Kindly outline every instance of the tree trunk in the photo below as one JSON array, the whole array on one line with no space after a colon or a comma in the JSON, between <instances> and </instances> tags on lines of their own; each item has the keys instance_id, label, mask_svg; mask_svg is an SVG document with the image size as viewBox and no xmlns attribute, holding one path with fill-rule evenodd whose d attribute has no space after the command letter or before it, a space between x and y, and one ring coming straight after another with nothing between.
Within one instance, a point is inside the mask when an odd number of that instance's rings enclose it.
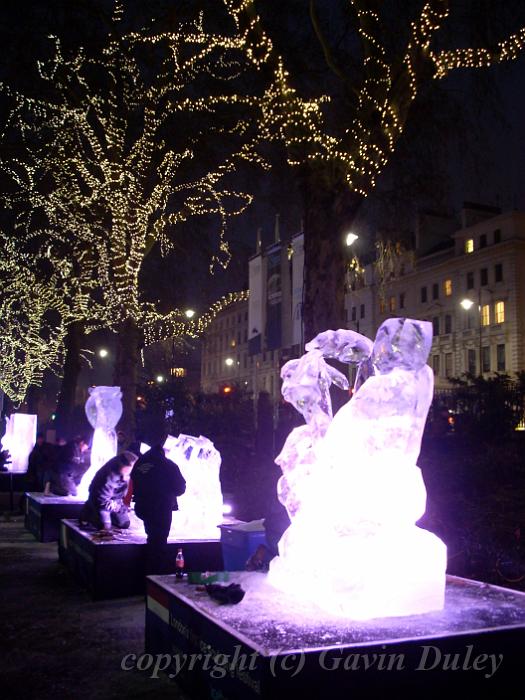
<instances>
[{"instance_id":1,"label":"tree trunk","mask_svg":"<svg viewBox=\"0 0 525 700\"><path fill-rule=\"evenodd\" d=\"M76 390L81 368L80 354L81 346L84 336L84 327L82 322L78 321L73 323L69 326L65 341L65 345L66 351L62 381L56 409L55 427L57 438L61 437L67 440L71 439L70 431L72 414L74 409Z\"/></svg>"},{"instance_id":2,"label":"tree trunk","mask_svg":"<svg viewBox=\"0 0 525 700\"><path fill-rule=\"evenodd\" d=\"M318 333L330 329L345 328L344 302L345 288L345 266L347 254L344 237L350 230L362 199L361 195L351 192L341 174L334 171L333 165L321 166L316 165L309 168L304 177L303 183L304 203L304 224L305 278L303 306L304 337L306 343Z\"/></svg>"},{"instance_id":3,"label":"tree trunk","mask_svg":"<svg viewBox=\"0 0 525 700\"><path fill-rule=\"evenodd\" d=\"M120 325L117 341L117 353L115 367L114 383L121 388L122 394L123 414L116 429L124 433L124 446L128 446L135 440L136 424L136 419L135 415L136 407L137 383L141 336L138 326L132 319L128 318Z\"/></svg>"}]
</instances>

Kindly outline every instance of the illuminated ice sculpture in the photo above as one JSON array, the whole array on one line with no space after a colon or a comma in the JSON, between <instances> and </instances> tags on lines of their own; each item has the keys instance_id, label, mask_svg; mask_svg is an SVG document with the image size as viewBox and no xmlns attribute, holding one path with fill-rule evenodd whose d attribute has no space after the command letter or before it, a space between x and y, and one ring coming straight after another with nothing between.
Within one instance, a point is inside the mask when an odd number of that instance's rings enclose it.
<instances>
[{"instance_id":1,"label":"illuminated ice sculpture","mask_svg":"<svg viewBox=\"0 0 525 700\"><path fill-rule=\"evenodd\" d=\"M86 415L91 425L95 429L92 442L90 467L83 476L79 486L77 496L81 499L87 499L89 486L95 474L106 462L117 454L118 443L115 428L122 414L121 391L119 387L99 386L88 389L90 396L86 402L85 409Z\"/></svg>"},{"instance_id":2,"label":"illuminated ice sculpture","mask_svg":"<svg viewBox=\"0 0 525 700\"><path fill-rule=\"evenodd\" d=\"M197 437L181 434L176 438L169 436L164 445L167 457L177 464L186 482L186 492L177 498L179 510L173 513L172 530L174 536L185 539L219 539L220 533L218 526L222 521L223 503L220 480L221 455L208 438L201 436Z\"/></svg>"},{"instance_id":3,"label":"illuminated ice sculpture","mask_svg":"<svg viewBox=\"0 0 525 700\"><path fill-rule=\"evenodd\" d=\"M208 438L201 436L197 437L181 434L176 438L169 435L164 444L166 456L177 464L186 482L186 492L177 498L179 510L173 512L170 537L181 539L220 539L220 531L218 526L223 520L223 503L220 480L221 455ZM143 524L135 515L131 514L132 528L140 534L145 534ZM142 455L150 448L143 442L140 449Z\"/></svg>"},{"instance_id":4,"label":"illuminated ice sculpture","mask_svg":"<svg viewBox=\"0 0 525 700\"><path fill-rule=\"evenodd\" d=\"M32 414L27 414L15 413L7 418L6 427L6 432L1 441L3 450L8 450L11 457L11 462L8 466L11 472L22 473L27 471L28 465L28 458L36 442L37 420L37 416Z\"/></svg>"},{"instance_id":5,"label":"illuminated ice sculpture","mask_svg":"<svg viewBox=\"0 0 525 700\"><path fill-rule=\"evenodd\" d=\"M426 492L417 460L426 418L433 394L433 373L426 363L432 340L431 323L395 317L382 323L374 342L350 330L326 331L306 345L306 354L282 367L282 393L305 417L306 425L292 430L277 461L283 473L278 485L278 495L293 521L279 542L279 556L270 562L269 583L339 616L356 619L417 614L440 609L444 606L446 547L438 537L414 525L425 511ZM352 399L339 410L333 421L329 393L330 382L347 389L346 377L325 362L325 356L359 366Z\"/></svg>"}]
</instances>

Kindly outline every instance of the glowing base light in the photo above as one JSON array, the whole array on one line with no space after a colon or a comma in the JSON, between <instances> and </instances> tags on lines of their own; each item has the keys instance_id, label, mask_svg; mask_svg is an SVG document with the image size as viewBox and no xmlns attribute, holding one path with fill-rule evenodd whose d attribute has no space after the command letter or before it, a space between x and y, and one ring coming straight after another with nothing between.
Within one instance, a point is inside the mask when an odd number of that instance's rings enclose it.
<instances>
[{"instance_id":1,"label":"glowing base light","mask_svg":"<svg viewBox=\"0 0 525 700\"><path fill-rule=\"evenodd\" d=\"M292 430L277 461L284 473L278 484L278 496L293 521L279 542L279 556L271 561L268 579L271 585L334 614L354 619L412 615L443 609L445 588L446 548L438 537L414 525L426 509L426 490L416 462L433 390L433 373L425 363L431 346L431 323L391 318L380 327L374 344L353 331L326 331L306 346L307 353L299 360L292 360L282 368L283 396L302 411L308 425ZM341 374L325 363L324 356L360 365L353 397L333 418L328 390L331 380L346 389Z\"/></svg>"},{"instance_id":2,"label":"glowing base light","mask_svg":"<svg viewBox=\"0 0 525 700\"><path fill-rule=\"evenodd\" d=\"M169 538L194 540L211 539L220 539L220 531L218 527L223 521L223 503L220 478L221 455L210 440L202 436L197 437L180 434L178 438L169 435L164 445L166 456L177 464L186 482L185 494L177 498L179 510L173 512L172 521ZM139 534L145 534L143 522L131 513L131 528ZM150 448L142 442L140 449L142 454Z\"/></svg>"},{"instance_id":3,"label":"glowing base light","mask_svg":"<svg viewBox=\"0 0 525 700\"><path fill-rule=\"evenodd\" d=\"M101 386L89 388L90 395L86 403L85 409L88 419L94 430L91 452L90 467L83 476L77 490L78 498L87 500L89 493L89 486L97 471L108 461L117 454L118 443L115 428L122 414L121 392L119 387L112 387Z\"/></svg>"},{"instance_id":4,"label":"glowing base light","mask_svg":"<svg viewBox=\"0 0 525 700\"><path fill-rule=\"evenodd\" d=\"M7 465L11 472L20 473L26 472L28 467L28 458L36 442L37 420L37 416L32 414L25 414L15 413L7 418L6 427L6 432L1 441L2 446L2 450L8 450L11 457L11 463Z\"/></svg>"}]
</instances>

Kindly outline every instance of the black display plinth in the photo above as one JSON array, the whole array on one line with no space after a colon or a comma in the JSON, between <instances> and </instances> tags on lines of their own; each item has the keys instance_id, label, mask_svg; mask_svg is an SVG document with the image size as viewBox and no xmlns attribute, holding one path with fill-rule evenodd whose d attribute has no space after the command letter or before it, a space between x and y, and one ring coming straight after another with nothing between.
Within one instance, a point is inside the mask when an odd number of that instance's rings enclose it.
<instances>
[{"instance_id":1,"label":"black display plinth","mask_svg":"<svg viewBox=\"0 0 525 700\"><path fill-rule=\"evenodd\" d=\"M455 577L447 577L446 605L443 611L408 617L376 619L364 622L343 621L318 615L311 620L305 607L297 613L293 601L288 601L266 584L260 592L263 573L244 573L231 576L247 590L244 600L236 606L220 606L196 587L169 576L148 577L146 617L146 654L140 665L153 674L162 670L178 680L194 697L246 700L253 698L287 699L292 698L382 698L394 692L410 698L433 697L463 691L485 690L491 692L510 683L521 686L525 637L525 594Z\"/></svg>"},{"instance_id":2,"label":"black display plinth","mask_svg":"<svg viewBox=\"0 0 525 700\"><path fill-rule=\"evenodd\" d=\"M61 524L59 543L59 559L69 569L76 579L86 587L94 599L121 597L144 593L146 538L129 530L116 531L113 539L101 539L93 528L80 528L78 521L65 519ZM179 547L183 548L186 570L191 571L220 571L223 567L221 545L219 540L170 540L168 544L174 567L176 554Z\"/></svg>"},{"instance_id":3,"label":"black display plinth","mask_svg":"<svg viewBox=\"0 0 525 700\"><path fill-rule=\"evenodd\" d=\"M58 496L44 496L43 493L29 492L25 494L24 524L26 529L33 534L36 539L41 542L58 541L60 530L60 521L65 518L77 518L85 502L69 496L62 497Z\"/></svg>"}]
</instances>

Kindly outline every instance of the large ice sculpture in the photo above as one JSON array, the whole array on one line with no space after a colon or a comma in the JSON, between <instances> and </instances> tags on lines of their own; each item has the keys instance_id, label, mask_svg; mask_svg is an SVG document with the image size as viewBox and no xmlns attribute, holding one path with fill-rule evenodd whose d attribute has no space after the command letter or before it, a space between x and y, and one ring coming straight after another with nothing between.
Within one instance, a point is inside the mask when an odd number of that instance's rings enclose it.
<instances>
[{"instance_id":1,"label":"large ice sculpture","mask_svg":"<svg viewBox=\"0 0 525 700\"><path fill-rule=\"evenodd\" d=\"M36 442L37 420L37 416L32 414L25 414L15 413L7 418L6 432L1 441L3 450L8 450L11 456L11 462L8 466L11 472L22 473L27 471L29 454L30 454Z\"/></svg>"},{"instance_id":2,"label":"large ice sculpture","mask_svg":"<svg viewBox=\"0 0 525 700\"><path fill-rule=\"evenodd\" d=\"M331 613L356 619L417 614L444 607L446 547L436 536L414 525L425 511L426 493L420 470L416 464L427 414L433 395L433 373L425 363L431 347L432 327L428 322L400 318L387 320L379 329L374 344L365 337L348 330L323 332L306 346L306 355L283 366L283 396L302 412L308 424L292 431L276 461L284 472L278 484L278 495L293 521L279 542L279 555L270 564L269 580L273 585L322 606ZM341 375L325 363L325 356L359 365L353 398L332 419L328 391L330 380L345 388Z\"/></svg>"},{"instance_id":3,"label":"large ice sculpture","mask_svg":"<svg viewBox=\"0 0 525 700\"><path fill-rule=\"evenodd\" d=\"M223 503L220 480L221 455L208 438L201 436L197 437L181 434L176 438L168 436L165 446L167 457L177 464L186 482L185 494L177 498L179 509L173 513L171 529L173 536L184 539L218 539L220 535L218 526L222 521Z\"/></svg>"},{"instance_id":4,"label":"large ice sculpture","mask_svg":"<svg viewBox=\"0 0 525 700\"><path fill-rule=\"evenodd\" d=\"M223 503L220 480L221 455L208 438L201 436L197 437L181 434L176 438L169 435L164 444L166 456L177 464L186 482L185 494L177 498L179 510L173 512L170 536L175 539L220 539L220 531L218 526L223 520ZM145 535L142 521L132 516L132 528ZM142 454L150 448L142 442L140 450Z\"/></svg>"},{"instance_id":5,"label":"large ice sculpture","mask_svg":"<svg viewBox=\"0 0 525 700\"><path fill-rule=\"evenodd\" d=\"M79 486L77 496L81 499L87 499L89 491L89 486L95 474L106 462L117 454L118 443L115 428L122 414L121 391L119 387L99 386L88 389L90 396L86 402L85 409L86 415L94 430L91 452L91 458L90 467L83 476Z\"/></svg>"}]
</instances>

